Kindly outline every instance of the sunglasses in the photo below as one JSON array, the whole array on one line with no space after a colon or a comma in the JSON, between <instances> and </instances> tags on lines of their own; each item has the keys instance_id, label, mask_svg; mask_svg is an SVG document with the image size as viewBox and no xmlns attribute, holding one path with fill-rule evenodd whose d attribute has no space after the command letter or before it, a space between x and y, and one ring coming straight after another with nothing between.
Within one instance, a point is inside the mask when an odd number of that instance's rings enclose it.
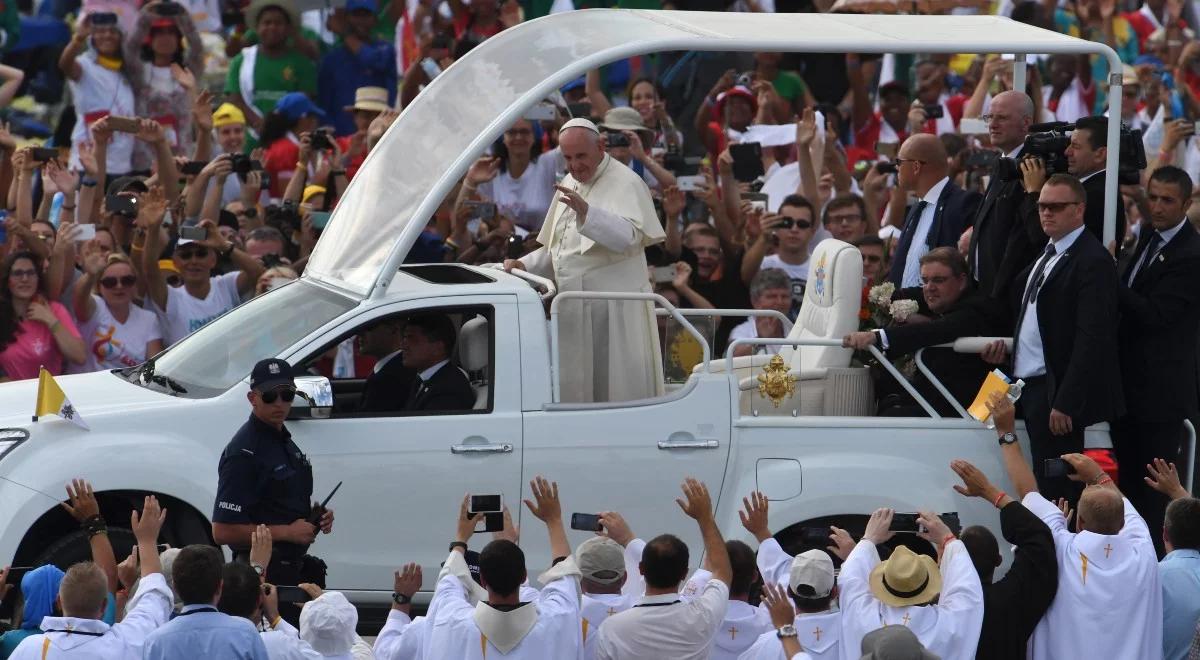
<instances>
[{"instance_id":1,"label":"sunglasses","mask_svg":"<svg viewBox=\"0 0 1200 660\"><path fill-rule=\"evenodd\" d=\"M1043 203L1039 202L1037 206L1040 213L1047 213L1047 212L1056 214L1061 212L1068 207L1080 204L1082 202L1053 202Z\"/></svg>"},{"instance_id":2,"label":"sunglasses","mask_svg":"<svg viewBox=\"0 0 1200 660\"><path fill-rule=\"evenodd\" d=\"M828 224L853 224L862 221L862 216L857 214L852 214L848 215L844 215L836 216L832 215L828 216Z\"/></svg>"},{"instance_id":3,"label":"sunglasses","mask_svg":"<svg viewBox=\"0 0 1200 660\"><path fill-rule=\"evenodd\" d=\"M265 404L274 404L278 398L284 402L290 403L295 399L296 390L292 388L288 388L284 387L260 393L261 400Z\"/></svg>"},{"instance_id":4,"label":"sunglasses","mask_svg":"<svg viewBox=\"0 0 1200 660\"><path fill-rule=\"evenodd\" d=\"M128 276L114 277L116 276L105 277L99 280L100 285L105 288L115 288L118 284L125 288L131 288L136 282L136 276L132 275L126 275Z\"/></svg>"},{"instance_id":5,"label":"sunglasses","mask_svg":"<svg viewBox=\"0 0 1200 660\"><path fill-rule=\"evenodd\" d=\"M812 224L808 221L803 219L795 220L789 218L785 218L777 221L776 226L777 229L789 229L795 227L799 229L804 230L811 228Z\"/></svg>"},{"instance_id":6,"label":"sunglasses","mask_svg":"<svg viewBox=\"0 0 1200 660\"><path fill-rule=\"evenodd\" d=\"M202 259L207 257L209 253L209 249L202 247L198 248L183 249L177 252L178 257L183 260L187 260L195 258Z\"/></svg>"}]
</instances>

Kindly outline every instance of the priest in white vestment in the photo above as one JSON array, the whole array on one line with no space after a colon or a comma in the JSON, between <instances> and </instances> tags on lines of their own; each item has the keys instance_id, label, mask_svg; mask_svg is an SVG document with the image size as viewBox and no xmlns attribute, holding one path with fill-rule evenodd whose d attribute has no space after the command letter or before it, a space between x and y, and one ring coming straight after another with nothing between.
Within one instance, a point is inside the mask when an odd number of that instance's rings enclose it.
<instances>
[{"instance_id":1,"label":"priest in white vestment","mask_svg":"<svg viewBox=\"0 0 1200 660\"><path fill-rule=\"evenodd\" d=\"M506 260L505 269L517 268L554 280L559 291L622 292L652 293L644 249L665 239L648 187L637 174L603 152L597 127L586 119L571 119L559 133L560 149L569 173L557 187L560 195L549 209L537 241L543 246L518 260ZM565 301L560 305L558 363L561 402L627 401L658 396L663 392L663 374L656 320L650 301Z\"/></svg>"},{"instance_id":2,"label":"priest in white vestment","mask_svg":"<svg viewBox=\"0 0 1200 660\"><path fill-rule=\"evenodd\" d=\"M839 577L842 618L841 641L844 658L858 658L863 637L882 626L901 625L910 629L927 649L944 660L974 660L982 627L984 602L981 583L964 544L953 536L937 515L923 512L918 519L927 531L920 535L940 550L940 566L926 555L916 555L905 546L897 547L886 562L881 563L876 544L885 542L894 535L889 531L893 515L891 509L880 509L873 513L863 537L844 562Z\"/></svg>"},{"instance_id":3,"label":"priest in white vestment","mask_svg":"<svg viewBox=\"0 0 1200 660\"><path fill-rule=\"evenodd\" d=\"M1078 453L1063 456L1076 470L1070 478L1092 484L1082 493L1077 508L1077 533L1071 533L1061 510L1034 491L1024 497L1023 504L1046 523L1053 534L1058 564L1058 586L1056 596L1030 638L1029 659L1098 658L1152 660L1163 658L1163 626L1162 597L1155 549L1145 522L1112 481L1091 459Z\"/></svg>"}]
</instances>

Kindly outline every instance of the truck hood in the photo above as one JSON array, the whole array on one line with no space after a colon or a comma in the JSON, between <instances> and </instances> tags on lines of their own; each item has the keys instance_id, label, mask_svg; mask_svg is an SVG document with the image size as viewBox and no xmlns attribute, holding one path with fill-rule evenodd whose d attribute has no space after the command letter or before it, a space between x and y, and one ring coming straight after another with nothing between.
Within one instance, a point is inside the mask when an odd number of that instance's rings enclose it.
<instances>
[{"instance_id":1,"label":"truck hood","mask_svg":"<svg viewBox=\"0 0 1200 660\"><path fill-rule=\"evenodd\" d=\"M179 400L164 393L129 383L118 375L108 371L83 374L54 377L68 399L86 422L90 420L117 413L124 415L149 408L169 405ZM0 426L24 426L30 423L37 402L38 378L0 384Z\"/></svg>"}]
</instances>

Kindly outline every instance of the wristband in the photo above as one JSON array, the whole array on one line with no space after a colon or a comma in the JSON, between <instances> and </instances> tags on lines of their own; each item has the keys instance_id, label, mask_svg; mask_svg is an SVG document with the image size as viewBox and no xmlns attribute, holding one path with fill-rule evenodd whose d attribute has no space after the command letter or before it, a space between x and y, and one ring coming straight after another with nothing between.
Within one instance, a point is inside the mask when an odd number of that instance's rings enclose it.
<instances>
[{"instance_id":1,"label":"wristband","mask_svg":"<svg viewBox=\"0 0 1200 660\"><path fill-rule=\"evenodd\" d=\"M457 547L461 547L464 554L468 551L468 546L466 543L459 541L452 541L449 546L449 551L453 551Z\"/></svg>"},{"instance_id":2,"label":"wristband","mask_svg":"<svg viewBox=\"0 0 1200 660\"><path fill-rule=\"evenodd\" d=\"M1096 486L1104 484L1112 481L1111 477L1106 474L1102 472L1099 476L1091 481L1090 485Z\"/></svg>"},{"instance_id":3,"label":"wristband","mask_svg":"<svg viewBox=\"0 0 1200 660\"><path fill-rule=\"evenodd\" d=\"M1007 495L1002 490L997 496L992 503L995 508L1000 508L1000 501Z\"/></svg>"},{"instance_id":4,"label":"wristband","mask_svg":"<svg viewBox=\"0 0 1200 660\"><path fill-rule=\"evenodd\" d=\"M946 536L941 542L939 550L939 554L944 554L946 544L953 540L957 540L957 537L952 533Z\"/></svg>"},{"instance_id":5,"label":"wristband","mask_svg":"<svg viewBox=\"0 0 1200 660\"><path fill-rule=\"evenodd\" d=\"M107 529L105 520L101 515L97 514L88 518L81 522L81 528L88 534L89 538L101 533L106 533Z\"/></svg>"}]
</instances>

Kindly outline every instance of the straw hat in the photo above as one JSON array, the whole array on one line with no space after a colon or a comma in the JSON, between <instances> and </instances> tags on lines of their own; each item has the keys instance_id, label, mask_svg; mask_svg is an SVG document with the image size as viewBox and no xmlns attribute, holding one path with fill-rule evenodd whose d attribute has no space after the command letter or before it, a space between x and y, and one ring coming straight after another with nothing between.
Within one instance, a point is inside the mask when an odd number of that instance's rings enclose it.
<instances>
[{"instance_id":1,"label":"straw hat","mask_svg":"<svg viewBox=\"0 0 1200 660\"><path fill-rule=\"evenodd\" d=\"M870 590L875 597L886 605L901 607L924 604L929 602L941 592L942 579L937 564L930 556L916 554L906 546L901 545L895 549L887 561L882 562L873 569L869 578Z\"/></svg>"},{"instance_id":2,"label":"straw hat","mask_svg":"<svg viewBox=\"0 0 1200 660\"><path fill-rule=\"evenodd\" d=\"M381 87L368 86L356 88L354 105L346 106L343 109L348 112L359 110L374 112L382 112L389 109L388 100L388 92L385 88Z\"/></svg>"},{"instance_id":3,"label":"straw hat","mask_svg":"<svg viewBox=\"0 0 1200 660\"><path fill-rule=\"evenodd\" d=\"M653 129L648 129L644 124L638 111L630 107L616 107L607 111L599 128L605 131L632 131L640 133L653 133Z\"/></svg>"}]
</instances>

